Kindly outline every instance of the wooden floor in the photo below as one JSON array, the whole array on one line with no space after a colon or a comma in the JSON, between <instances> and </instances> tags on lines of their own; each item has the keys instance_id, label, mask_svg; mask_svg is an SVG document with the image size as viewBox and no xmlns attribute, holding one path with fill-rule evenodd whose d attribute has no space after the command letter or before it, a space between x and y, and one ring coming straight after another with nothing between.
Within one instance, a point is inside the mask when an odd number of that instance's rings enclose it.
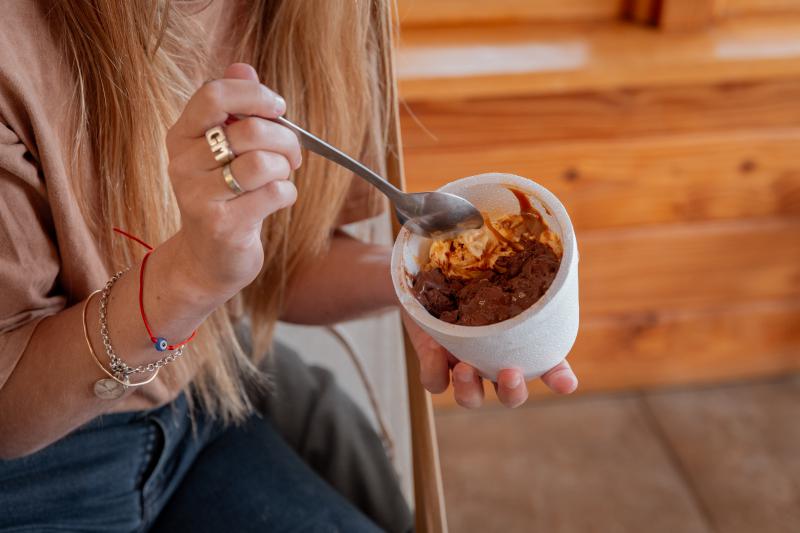
<instances>
[{"instance_id":1,"label":"wooden floor","mask_svg":"<svg viewBox=\"0 0 800 533\"><path fill-rule=\"evenodd\" d=\"M450 532L528 532L569 533L573 532L792 533L800 532L800 374L772 380L659 392L595 395L564 399L539 400L526 407L512 411L493 406L474 413L452 408L436 412Z\"/></svg>"}]
</instances>

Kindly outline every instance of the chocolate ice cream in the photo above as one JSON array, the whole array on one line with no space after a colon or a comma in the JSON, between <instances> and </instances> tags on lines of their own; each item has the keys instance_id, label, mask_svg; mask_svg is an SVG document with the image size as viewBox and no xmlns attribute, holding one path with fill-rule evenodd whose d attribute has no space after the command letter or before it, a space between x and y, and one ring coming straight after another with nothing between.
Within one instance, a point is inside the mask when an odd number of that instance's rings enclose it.
<instances>
[{"instance_id":1,"label":"chocolate ice cream","mask_svg":"<svg viewBox=\"0 0 800 533\"><path fill-rule=\"evenodd\" d=\"M435 317L450 323L471 326L480 326L496 323L517 315L538 301L550 286L558 270L562 251L558 236L548 229L540 214L532 207L527 197L520 191L510 189L519 199L521 213L502 217L495 220L485 217L485 228L466 232L453 239L433 242L431 246L429 260L413 278L413 292L422 305Z\"/></svg>"}]
</instances>

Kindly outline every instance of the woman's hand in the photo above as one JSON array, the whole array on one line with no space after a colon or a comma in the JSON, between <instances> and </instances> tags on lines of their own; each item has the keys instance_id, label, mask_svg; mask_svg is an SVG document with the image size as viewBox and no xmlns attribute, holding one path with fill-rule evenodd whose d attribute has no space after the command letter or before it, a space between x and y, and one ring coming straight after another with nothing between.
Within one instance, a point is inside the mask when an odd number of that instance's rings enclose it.
<instances>
[{"instance_id":1,"label":"woman's hand","mask_svg":"<svg viewBox=\"0 0 800 533\"><path fill-rule=\"evenodd\" d=\"M476 408L481 406L484 396L482 379L473 367L457 359L420 328L407 314L403 312L403 320L419 358L420 366L420 378L424 387L432 393L440 393L445 391L451 382L451 368L455 399L459 405L469 408ZM505 406L513 408L522 404L528 399L528 391L522 373L515 369L503 369L498 376L498 380L494 385L498 398ZM577 389L578 381L567 361L564 360L540 378L555 393L568 394Z\"/></svg>"},{"instance_id":2,"label":"woman's hand","mask_svg":"<svg viewBox=\"0 0 800 533\"><path fill-rule=\"evenodd\" d=\"M176 266L199 287L229 297L251 282L261 270L264 258L260 234L263 220L274 212L292 205L296 199L297 191L288 176L301 164L300 145L294 133L269 119L283 115L286 105L282 98L260 83L254 68L244 64L234 64L226 69L223 78L206 83L192 96L182 114L168 133L166 142L169 156L169 174L181 213L182 226L176 238L180 252L174 256L181 264ZM224 128L227 140L236 157L230 164L233 176L245 192L238 196L226 185L222 171L223 163L215 160L205 136L207 129L224 124L231 114L248 116Z\"/></svg>"}]
</instances>

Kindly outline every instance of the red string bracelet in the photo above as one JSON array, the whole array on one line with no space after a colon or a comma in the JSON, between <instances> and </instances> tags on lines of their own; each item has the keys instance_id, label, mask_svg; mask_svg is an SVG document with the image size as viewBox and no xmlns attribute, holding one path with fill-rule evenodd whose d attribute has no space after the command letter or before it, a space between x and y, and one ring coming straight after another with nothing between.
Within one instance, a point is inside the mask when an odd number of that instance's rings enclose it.
<instances>
[{"instance_id":1,"label":"red string bracelet","mask_svg":"<svg viewBox=\"0 0 800 533\"><path fill-rule=\"evenodd\" d=\"M144 274L146 263L150 255L155 249L140 239L114 226L113 231L123 235L143 245L148 251L143 258L141 263L139 275L139 306L143 322L151 341L157 351L175 350L191 341L196 336L196 330L185 340L177 344L171 345L167 343L167 340L162 337L156 337L153 333L148 322L144 308L143 299Z\"/></svg>"}]
</instances>

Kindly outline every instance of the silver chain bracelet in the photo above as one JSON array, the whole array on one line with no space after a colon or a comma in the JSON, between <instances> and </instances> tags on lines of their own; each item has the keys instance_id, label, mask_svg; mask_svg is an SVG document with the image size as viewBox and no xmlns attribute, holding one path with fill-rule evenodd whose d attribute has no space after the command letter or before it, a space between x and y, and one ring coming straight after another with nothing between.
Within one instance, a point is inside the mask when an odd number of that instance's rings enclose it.
<instances>
[{"instance_id":1,"label":"silver chain bracelet","mask_svg":"<svg viewBox=\"0 0 800 533\"><path fill-rule=\"evenodd\" d=\"M104 288L101 295L99 314L100 332L106 353L110 360L110 367L115 376L127 385L136 385L130 383L129 378L132 374L156 372L166 365L175 361L183 354L183 346L180 347L156 361L143 365L132 367L123 361L115 352L112 345L108 328L107 315L107 307L112 287L129 269L125 269L116 273L113 277L109 279Z\"/></svg>"}]
</instances>

